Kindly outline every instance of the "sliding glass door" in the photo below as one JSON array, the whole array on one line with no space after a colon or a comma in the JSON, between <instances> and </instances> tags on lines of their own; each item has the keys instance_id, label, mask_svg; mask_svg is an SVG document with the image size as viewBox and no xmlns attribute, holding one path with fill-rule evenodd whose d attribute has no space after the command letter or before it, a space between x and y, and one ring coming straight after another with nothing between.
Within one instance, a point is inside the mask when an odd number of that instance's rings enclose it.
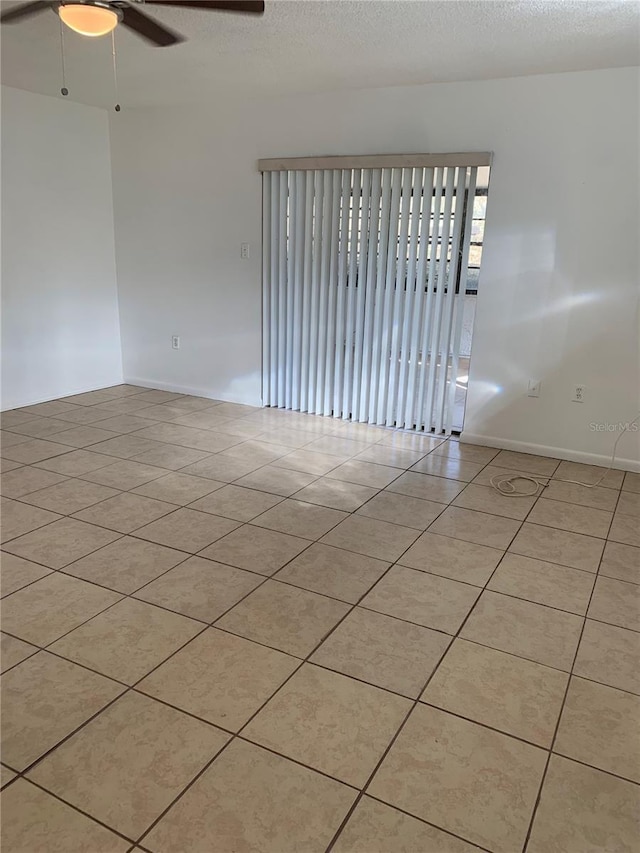
<instances>
[{"instance_id":1,"label":"sliding glass door","mask_svg":"<svg viewBox=\"0 0 640 853\"><path fill-rule=\"evenodd\" d=\"M391 158L324 158L306 161L263 161L263 401L268 405L367 422L448 434L454 426L460 357L468 338L465 303L476 212L474 207L479 180L486 188L490 155L466 154L400 158L396 166Z\"/></svg>"}]
</instances>

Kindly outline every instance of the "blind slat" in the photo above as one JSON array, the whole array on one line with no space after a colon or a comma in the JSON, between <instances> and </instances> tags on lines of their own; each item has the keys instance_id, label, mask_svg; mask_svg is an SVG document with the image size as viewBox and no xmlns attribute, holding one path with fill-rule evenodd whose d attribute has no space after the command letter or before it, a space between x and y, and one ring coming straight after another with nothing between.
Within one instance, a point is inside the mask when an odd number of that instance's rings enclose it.
<instances>
[{"instance_id":1,"label":"blind slat","mask_svg":"<svg viewBox=\"0 0 640 853\"><path fill-rule=\"evenodd\" d=\"M278 213L279 207L279 173L272 173L270 182L271 214L271 287L270 310L271 323L270 328L270 376L269 380L270 396L270 405L278 405L277 394L278 348L278 333L279 327L278 316L279 264L279 238L280 218Z\"/></svg>"},{"instance_id":2,"label":"blind slat","mask_svg":"<svg viewBox=\"0 0 640 853\"><path fill-rule=\"evenodd\" d=\"M477 178L477 168L471 167L470 172L468 189L466 199L467 208L462 243L458 296L456 303L456 313L454 335L452 347L452 364L446 420L444 427L447 434L451 434L452 421L455 402L456 382L458 371L460 351L460 345L464 313L464 297L466 290L470 244L473 220L473 209Z\"/></svg>"},{"instance_id":3,"label":"blind slat","mask_svg":"<svg viewBox=\"0 0 640 853\"><path fill-rule=\"evenodd\" d=\"M355 315L356 303L356 289L357 267L359 236L359 225L361 210L362 171L357 169L353 171L353 184L350 209L349 222L347 309L345 336L345 355L344 384L342 396L342 419L349 419L351 415L351 404L353 384L353 362Z\"/></svg>"},{"instance_id":4,"label":"blind slat","mask_svg":"<svg viewBox=\"0 0 640 853\"><path fill-rule=\"evenodd\" d=\"M329 269L326 339L325 366L325 373L323 389L323 400L322 413L326 416L332 415L333 387L335 379L334 373L336 336L336 311L339 256L339 237L341 189L341 181L342 173L338 171L331 172L332 187L331 224L330 233L329 256L330 260Z\"/></svg>"},{"instance_id":5,"label":"blind slat","mask_svg":"<svg viewBox=\"0 0 640 853\"><path fill-rule=\"evenodd\" d=\"M354 330L354 356L352 394L350 413L353 419L357 420L359 416L359 404L361 384L365 305L365 283L369 245L369 226L370 206L371 174L370 170L364 170L363 177L360 228L359 251L357 278L356 316Z\"/></svg>"},{"instance_id":6,"label":"blind slat","mask_svg":"<svg viewBox=\"0 0 640 853\"><path fill-rule=\"evenodd\" d=\"M450 233L454 183L455 169L449 168L446 174L444 211L439 245L440 249L440 257L438 261L434 310L432 320L432 327L428 379L426 389L426 403L424 413L424 424L426 428L431 429L433 424L433 407L437 383L440 377L438 360L441 332L441 320L445 286L447 262L447 251Z\"/></svg>"},{"instance_id":7,"label":"blind slat","mask_svg":"<svg viewBox=\"0 0 640 853\"><path fill-rule=\"evenodd\" d=\"M393 304L393 314L391 318L391 345L389 363L389 385L386 404L386 424L395 425L397 416L397 387L399 372L399 356L401 341L401 331L403 327L404 305L406 300L407 256L407 245L409 230L409 217L412 191L413 169L402 169L402 202L400 220L400 229Z\"/></svg>"},{"instance_id":8,"label":"blind slat","mask_svg":"<svg viewBox=\"0 0 640 853\"><path fill-rule=\"evenodd\" d=\"M386 270L383 309L383 320L378 353L380 369L380 377L377 384L378 392L378 402L375 422L379 424L385 424L386 397L388 386L390 338L390 319L392 315L395 277L397 264L399 220L401 200L401 188L402 170L396 169L392 171L392 185L388 229L388 248L386 262Z\"/></svg>"},{"instance_id":9,"label":"blind slat","mask_svg":"<svg viewBox=\"0 0 640 853\"><path fill-rule=\"evenodd\" d=\"M287 203L288 199L287 180L287 173L283 171L280 175L279 188L279 208L278 212L279 220L278 249L278 318L277 405L283 408L285 399L285 387L287 363L286 353L287 333L287 251L288 247L287 228Z\"/></svg>"},{"instance_id":10,"label":"blind slat","mask_svg":"<svg viewBox=\"0 0 640 853\"><path fill-rule=\"evenodd\" d=\"M308 402L306 411L316 412L316 387L318 356L319 300L319 296L321 272L321 245L324 196L323 172L314 171L314 198L312 251L313 255L311 292L310 315L309 379L308 384Z\"/></svg>"},{"instance_id":11,"label":"blind slat","mask_svg":"<svg viewBox=\"0 0 640 853\"><path fill-rule=\"evenodd\" d=\"M300 411L307 411L309 400L309 379L311 320L312 315L311 308L313 244L313 216L314 194L314 174L311 170L305 173L304 200L303 259L303 296L302 303L303 307L302 324L300 384L300 396L299 405Z\"/></svg>"},{"instance_id":12,"label":"blind slat","mask_svg":"<svg viewBox=\"0 0 640 853\"><path fill-rule=\"evenodd\" d=\"M295 353L293 348L294 332L294 316L297 287L295 285L295 264L296 248L295 231L297 226L298 214L296 203L296 172L290 172L287 179L287 195L288 199L287 216L286 280L285 296L286 325L285 350L288 356L286 360L285 368L284 400L282 405L289 410L292 406L293 373L295 358Z\"/></svg>"},{"instance_id":13,"label":"blind slat","mask_svg":"<svg viewBox=\"0 0 640 853\"><path fill-rule=\"evenodd\" d=\"M413 323L407 398L407 413L405 417L405 424L410 427L417 425L417 379L421 372L420 368L421 356L420 345L425 315L426 288L428 268L427 263L429 248L431 213L434 185L434 169L426 169L422 198L422 209L420 223L419 255L416 279L416 304Z\"/></svg>"},{"instance_id":14,"label":"blind slat","mask_svg":"<svg viewBox=\"0 0 640 853\"><path fill-rule=\"evenodd\" d=\"M442 208L442 195L444 176L444 169L436 170L435 192L432 202L433 211L430 220L429 249L429 262L424 311L423 332L421 346L421 362L418 380L416 422L417 427L422 429L426 428L424 412L424 404L429 378L429 351L433 337L432 320L435 299L434 295L436 283L437 256L440 228L440 216Z\"/></svg>"},{"instance_id":15,"label":"blind slat","mask_svg":"<svg viewBox=\"0 0 640 853\"><path fill-rule=\"evenodd\" d=\"M406 278L404 311L400 351L399 377L398 382L397 396L396 425L412 427L413 422L408 423L407 400L408 382L412 353L411 348L412 334L412 325L415 321L416 312L415 306L420 304L416 267L424 175L424 169L415 169L411 189L411 214L408 256Z\"/></svg>"},{"instance_id":16,"label":"blind slat","mask_svg":"<svg viewBox=\"0 0 640 853\"><path fill-rule=\"evenodd\" d=\"M344 367L346 352L346 329L345 325L347 308L346 302L347 296L346 292L351 198L351 180L352 174L350 170L343 170L341 177L340 211L339 232L337 300L336 311L336 329L333 398L333 415L340 418L342 411L342 391L344 384Z\"/></svg>"},{"instance_id":17,"label":"blind slat","mask_svg":"<svg viewBox=\"0 0 640 853\"><path fill-rule=\"evenodd\" d=\"M374 344L373 333L373 320L375 304L375 295L380 234L380 211L382 170L373 170L370 203L369 234L369 248L367 259L365 279L363 285L364 289L365 303L362 364L359 377L360 387L358 414L358 420L365 422L367 418L368 401L371 388L370 376L372 359L376 358L372 350Z\"/></svg>"},{"instance_id":18,"label":"blind slat","mask_svg":"<svg viewBox=\"0 0 640 853\"><path fill-rule=\"evenodd\" d=\"M304 309L304 285L303 281L304 267L305 187L305 177L304 172L297 172L294 176L295 180L294 205L295 213L292 232L294 240L292 265L294 278L293 285L294 292L292 357L293 361L291 380L291 408L295 410L299 409L300 405L302 351L302 336Z\"/></svg>"},{"instance_id":19,"label":"blind slat","mask_svg":"<svg viewBox=\"0 0 640 853\"><path fill-rule=\"evenodd\" d=\"M437 433L441 433L446 418L445 405L447 398L447 381L449 366L449 355L454 309L456 301L456 290L457 276L460 259L460 244L465 206L465 194L467 170L459 167L456 188L456 201L451 244L451 255L447 273L446 291L443 295L443 311L440 325L441 333L439 362L440 366L440 377L436 389L436 395L434 421L434 428ZM451 380L455 386L455 375Z\"/></svg>"}]
</instances>

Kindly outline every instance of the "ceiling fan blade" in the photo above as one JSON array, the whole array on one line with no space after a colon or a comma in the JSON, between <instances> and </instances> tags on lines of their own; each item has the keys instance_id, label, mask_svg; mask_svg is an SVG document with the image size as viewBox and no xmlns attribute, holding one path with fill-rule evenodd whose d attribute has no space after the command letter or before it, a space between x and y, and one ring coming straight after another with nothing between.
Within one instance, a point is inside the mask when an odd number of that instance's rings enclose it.
<instances>
[{"instance_id":1,"label":"ceiling fan blade","mask_svg":"<svg viewBox=\"0 0 640 853\"><path fill-rule=\"evenodd\" d=\"M170 46L184 41L184 37L161 25L151 18L131 6L127 6L122 9L123 15L121 23L138 34L140 36L156 46Z\"/></svg>"},{"instance_id":2,"label":"ceiling fan blade","mask_svg":"<svg viewBox=\"0 0 640 853\"><path fill-rule=\"evenodd\" d=\"M145 5L162 5L189 8L207 9L209 10L234 12L244 14L263 14L265 10L265 5L264 0L145 0Z\"/></svg>"},{"instance_id":3,"label":"ceiling fan blade","mask_svg":"<svg viewBox=\"0 0 640 853\"><path fill-rule=\"evenodd\" d=\"M52 6L49 0L34 0L34 2L25 3L4 12L0 16L1 23L10 23L38 13Z\"/></svg>"}]
</instances>

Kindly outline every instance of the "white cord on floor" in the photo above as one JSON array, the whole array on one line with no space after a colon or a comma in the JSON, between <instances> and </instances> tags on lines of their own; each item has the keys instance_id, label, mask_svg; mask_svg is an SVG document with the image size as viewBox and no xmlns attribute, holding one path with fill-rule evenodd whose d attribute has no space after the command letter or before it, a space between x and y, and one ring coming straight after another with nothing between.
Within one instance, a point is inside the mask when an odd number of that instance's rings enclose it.
<instances>
[{"instance_id":1,"label":"white cord on floor","mask_svg":"<svg viewBox=\"0 0 640 853\"><path fill-rule=\"evenodd\" d=\"M549 484L549 478L539 479L532 476L499 474L491 477L490 482L492 487L501 494L508 497L519 497L536 496L544 490ZM586 483L570 480L561 480L564 482L583 486L587 488L593 488L599 485L612 469L615 460L618 443L626 431L640 420L640 413L634 420L626 424L614 442L610 465L595 483ZM524 491L518 489L514 483L519 480L533 484L534 488Z\"/></svg>"}]
</instances>

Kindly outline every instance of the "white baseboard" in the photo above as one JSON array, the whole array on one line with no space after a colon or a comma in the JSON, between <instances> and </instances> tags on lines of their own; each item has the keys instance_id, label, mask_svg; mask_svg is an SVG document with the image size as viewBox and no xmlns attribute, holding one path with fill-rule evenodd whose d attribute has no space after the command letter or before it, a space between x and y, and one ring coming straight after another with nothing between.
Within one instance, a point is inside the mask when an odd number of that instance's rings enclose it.
<instances>
[{"instance_id":1,"label":"white baseboard","mask_svg":"<svg viewBox=\"0 0 640 853\"><path fill-rule=\"evenodd\" d=\"M112 381L107 384L97 386L93 385L68 389L59 394L50 394L45 397L29 398L28 401L12 401L10 405L4 401L2 403L1 411L9 411L14 409L23 408L54 400L63 399L67 397L113 387L127 382L122 377L118 377L116 381Z\"/></svg>"},{"instance_id":2,"label":"white baseboard","mask_svg":"<svg viewBox=\"0 0 640 853\"><path fill-rule=\"evenodd\" d=\"M611 460L610 454L597 454L550 446L534 444L526 442L476 434L463 431L460 436L461 442L526 453L593 465L609 467ZM617 457L612 467L627 471L640 472L640 460Z\"/></svg>"},{"instance_id":3,"label":"white baseboard","mask_svg":"<svg viewBox=\"0 0 640 853\"><path fill-rule=\"evenodd\" d=\"M262 401L258 398L249 398L245 396L231 394L227 391L219 391L214 390L180 385L153 380L139 377L125 376L123 382L127 384L139 386L152 389L157 389L175 393L201 397L214 400L236 403L258 407L262 407Z\"/></svg>"}]
</instances>

